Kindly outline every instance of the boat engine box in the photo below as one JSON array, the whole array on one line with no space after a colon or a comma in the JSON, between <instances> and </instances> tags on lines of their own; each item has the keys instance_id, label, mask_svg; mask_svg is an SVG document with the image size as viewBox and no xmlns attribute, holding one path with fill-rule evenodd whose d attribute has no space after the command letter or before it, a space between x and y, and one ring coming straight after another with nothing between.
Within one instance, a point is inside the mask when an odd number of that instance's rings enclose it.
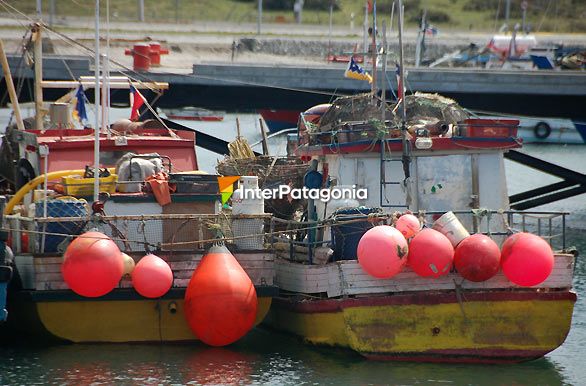
<instances>
[{"instance_id":1,"label":"boat engine box","mask_svg":"<svg viewBox=\"0 0 586 386\"><path fill-rule=\"evenodd\" d=\"M215 195L219 194L219 189L217 175L201 174L169 174L169 184L176 184L176 193L186 193L207 194L211 194Z\"/></svg>"}]
</instances>

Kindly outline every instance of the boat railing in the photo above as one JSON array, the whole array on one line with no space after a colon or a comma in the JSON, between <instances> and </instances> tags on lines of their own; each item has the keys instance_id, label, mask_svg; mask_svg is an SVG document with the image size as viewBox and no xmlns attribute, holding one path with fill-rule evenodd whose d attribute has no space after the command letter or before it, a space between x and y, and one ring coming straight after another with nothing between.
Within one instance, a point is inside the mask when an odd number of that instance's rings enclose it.
<instances>
[{"instance_id":1,"label":"boat railing","mask_svg":"<svg viewBox=\"0 0 586 386\"><path fill-rule=\"evenodd\" d=\"M270 242L277 256L288 260L312 264L323 261L324 255L329 254L323 249L331 249L330 260L354 259L356 256L348 258L348 248L355 248L361 235L365 233L368 228L377 225L392 225L399 213L379 213L337 216L317 221L303 221L285 220L274 217L271 220ZM476 210L457 210L451 211L466 224L470 224L468 231L472 234L481 233L491 236L500 245L508 235L520 232L527 232L535 234L546 240L554 250L567 251L566 228L566 218L570 212L544 211L526 211L504 210L474 209ZM430 227L446 211L420 211L415 214L426 227ZM331 235L338 234L337 239Z\"/></svg>"},{"instance_id":2,"label":"boat railing","mask_svg":"<svg viewBox=\"0 0 586 386\"><path fill-rule=\"evenodd\" d=\"M264 250L267 240L266 232L271 225L271 214L244 215L221 214L167 214L104 216L98 215L67 217L25 217L18 215L5 216L11 236L11 244L15 253L31 253L37 255L51 255L62 254L73 239L84 232L95 230L103 233L115 241L121 250L127 252L148 252L152 251L175 252L201 250L220 240L235 250Z\"/></svg>"}]
</instances>

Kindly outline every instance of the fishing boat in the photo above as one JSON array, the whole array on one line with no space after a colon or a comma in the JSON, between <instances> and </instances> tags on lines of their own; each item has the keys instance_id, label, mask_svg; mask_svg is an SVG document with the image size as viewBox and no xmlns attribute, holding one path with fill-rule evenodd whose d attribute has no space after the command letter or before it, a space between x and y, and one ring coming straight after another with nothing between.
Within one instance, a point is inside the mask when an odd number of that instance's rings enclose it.
<instances>
[{"instance_id":1,"label":"fishing boat","mask_svg":"<svg viewBox=\"0 0 586 386\"><path fill-rule=\"evenodd\" d=\"M294 110L279 110L265 109L261 109L257 111L262 117L266 123L268 128L271 133L275 133L282 130L296 127L299 116L300 111Z\"/></svg>"},{"instance_id":2,"label":"fishing boat","mask_svg":"<svg viewBox=\"0 0 586 386\"><path fill-rule=\"evenodd\" d=\"M187 108L175 109L162 109L169 119L178 120L202 121L209 122L214 122L223 121L224 117L224 113L220 112L216 112L209 110L201 108L193 107L185 107Z\"/></svg>"},{"instance_id":3,"label":"fishing boat","mask_svg":"<svg viewBox=\"0 0 586 386\"><path fill-rule=\"evenodd\" d=\"M564 228L566 213L510 211L503 155L523 146L517 135L518 121L473 120L453 101L437 95L416 94L411 96L399 95L402 102L388 106L373 87L373 93L337 99L323 114L301 114L298 127L299 143L296 152L311 164L305 178L305 187L318 192L309 198L304 221L289 221L274 236L276 283L281 290L264 322L271 328L296 335L309 344L349 349L372 360L484 363L520 362L539 358L560 346L569 332L576 295L572 290L575 255L566 248ZM474 244L480 239L492 246L490 269L486 264L481 246ZM528 259L512 269L510 258L513 250ZM540 247L531 252L516 241L533 239ZM535 276L541 261L548 261L540 277ZM476 267L480 277L469 274L472 266ZM399 225L403 220L415 222L412 226ZM540 260L542 251L548 255Z\"/></svg>"},{"instance_id":4,"label":"fishing boat","mask_svg":"<svg viewBox=\"0 0 586 386\"><path fill-rule=\"evenodd\" d=\"M69 124L68 105L51 104L51 120L36 119L38 126L26 127L18 115L18 102L13 100L17 114L17 125L8 128L3 143L1 170L12 190L8 201L1 200L0 225L3 229L0 248L4 252L4 241L10 246L0 263L11 271L10 280L1 280L7 287L6 321L0 328L2 339L14 336L72 342L172 342L197 340L190 322L185 301L191 279L219 232L227 236L237 236L243 232L252 233L247 226L251 223L257 233L264 228L264 214L243 216L220 213L220 188L217 176L198 172L195 131L159 118L144 122L118 121L111 125L100 125L97 117L95 127L79 129ZM69 246L83 235L99 231L115 250L124 252L125 276L118 279L111 290L98 296L83 294L67 280L64 258ZM257 236L252 243L242 237L226 244L235 255L239 271L254 287L255 325L263 319L277 290L273 283L273 255L265 249ZM148 256L153 254L169 268L169 288L154 297L141 292L131 270ZM164 87L168 85L117 79L109 84L115 88ZM58 82L60 87L92 87L87 78L71 82ZM102 89L106 76L96 79L95 87ZM220 282L234 275L218 272ZM39 84L51 87L52 83L39 80ZM0 291L0 299L4 300L4 291ZM36 107L44 106L41 98Z\"/></svg>"},{"instance_id":5,"label":"fishing boat","mask_svg":"<svg viewBox=\"0 0 586 386\"><path fill-rule=\"evenodd\" d=\"M319 177L314 187L334 191L333 181L340 187L358 187L368 190L367 199L322 203L316 201L313 221L288 223L288 231L276 236L275 243L285 244L275 263L275 282L281 290L280 296L274 300L267 322L273 328L295 334L314 344L349 348L371 359L392 360L478 362L514 362L539 358L562 344L570 329L572 312L576 296L572 289L574 256L566 252L564 240L558 240L560 251L555 253L555 265L549 279L528 289L514 284L501 272L483 283L464 280L455 270L435 279L418 276L408 265L393 278L381 279L368 275L357 259L357 247L361 236L374 225L392 224L397 211L412 210L429 226L447 211L455 212L467 229L490 234L499 244L518 225L529 231L529 221L533 219L534 231L542 232L541 223L550 220L562 223L566 213L510 212L506 190L503 153L521 146L513 125L506 127L491 122L461 124L451 129L460 130L449 136L419 134L402 143L400 129L362 120L331 120L333 111L340 111L344 105L337 103L321 119L320 126L328 131L308 131L300 125L301 145L297 148L298 155L313 159ZM384 138L376 137L383 126ZM406 155L403 150L405 145L412 150ZM297 232L301 237L290 237Z\"/></svg>"}]
</instances>

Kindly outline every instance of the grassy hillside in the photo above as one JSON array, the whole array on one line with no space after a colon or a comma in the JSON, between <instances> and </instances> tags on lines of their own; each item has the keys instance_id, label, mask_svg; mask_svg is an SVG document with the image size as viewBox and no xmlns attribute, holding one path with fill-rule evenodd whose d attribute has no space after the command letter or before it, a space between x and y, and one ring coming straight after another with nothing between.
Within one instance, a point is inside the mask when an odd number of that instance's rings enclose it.
<instances>
[{"instance_id":1,"label":"grassy hillside","mask_svg":"<svg viewBox=\"0 0 586 386\"><path fill-rule=\"evenodd\" d=\"M504 12L505 0L404 0L407 23L415 26L423 8L427 10L432 23L442 29L489 31L493 30L504 22ZM145 16L148 21L157 21L188 23L201 21L256 22L256 0L145 0ZM586 0L529 0L527 19L533 31L548 32L586 32ZM334 24L350 26L353 14L355 27L359 30L363 19L365 2L360 0L336 0L336 10L334 14ZM294 17L292 4L294 0L263 0L265 7L263 18L265 22L290 23L294 21ZM93 16L93 0L56 0L56 15L79 16ZM306 6L303 13L303 23L328 25L328 9L329 0L305 0ZM137 0L110 0L111 19L120 21L137 19ZM35 14L36 0L6 0L23 12ZM390 17L392 0L377 0L379 17ZM511 19L513 23L521 21L520 0L512 0ZM44 13L49 14L49 0L43 0ZM104 14L106 1L102 0L102 9ZM0 12L6 12L0 4ZM277 6L283 9L269 9Z\"/></svg>"}]
</instances>

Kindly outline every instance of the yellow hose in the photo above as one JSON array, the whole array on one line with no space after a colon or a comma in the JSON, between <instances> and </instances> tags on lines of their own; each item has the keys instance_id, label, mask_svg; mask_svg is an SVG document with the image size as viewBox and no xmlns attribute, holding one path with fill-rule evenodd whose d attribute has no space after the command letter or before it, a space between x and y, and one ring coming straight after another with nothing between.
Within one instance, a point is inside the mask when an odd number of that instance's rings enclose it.
<instances>
[{"instance_id":1,"label":"yellow hose","mask_svg":"<svg viewBox=\"0 0 586 386\"><path fill-rule=\"evenodd\" d=\"M39 185L45 182L45 176L46 175L42 174L30 181L19 189L16 193L9 201L6 206L4 210L5 215L11 214L14 207L19 203L20 203L24 196ZM85 172L85 170L67 170L63 171L58 171L47 173L47 180L50 181L64 176L73 175L83 175ZM114 168L107 168L112 173L114 172Z\"/></svg>"}]
</instances>

